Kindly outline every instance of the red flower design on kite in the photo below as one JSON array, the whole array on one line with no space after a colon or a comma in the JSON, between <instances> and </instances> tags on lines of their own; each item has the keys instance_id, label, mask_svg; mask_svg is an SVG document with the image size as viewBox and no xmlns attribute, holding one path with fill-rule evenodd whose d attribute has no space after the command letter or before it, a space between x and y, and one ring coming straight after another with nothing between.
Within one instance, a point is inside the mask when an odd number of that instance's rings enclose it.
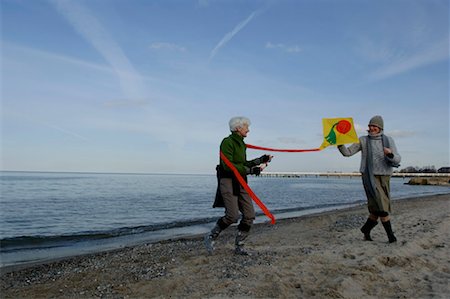
<instances>
[{"instance_id":1,"label":"red flower design on kite","mask_svg":"<svg viewBox=\"0 0 450 299\"><path fill-rule=\"evenodd\" d=\"M337 131L342 134L346 134L347 133L351 130L352 126L350 122L346 120L340 120L340 121L334 124L331 129L330 132L325 138L331 145L336 144L337 140L337 137L335 131L334 133L334 129L335 127Z\"/></svg>"},{"instance_id":2,"label":"red flower design on kite","mask_svg":"<svg viewBox=\"0 0 450 299\"><path fill-rule=\"evenodd\" d=\"M339 133L344 134L348 133L351 129L352 126L350 122L346 120L341 120L337 123L336 128L336 129Z\"/></svg>"}]
</instances>

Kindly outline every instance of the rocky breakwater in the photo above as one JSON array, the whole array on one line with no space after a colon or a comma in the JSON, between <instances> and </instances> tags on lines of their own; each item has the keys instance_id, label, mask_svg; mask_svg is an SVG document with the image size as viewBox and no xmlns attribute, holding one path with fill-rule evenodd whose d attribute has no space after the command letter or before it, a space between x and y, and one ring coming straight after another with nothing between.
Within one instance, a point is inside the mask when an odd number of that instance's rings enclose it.
<instances>
[{"instance_id":1,"label":"rocky breakwater","mask_svg":"<svg viewBox=\"0 0 450 299\"><path fill-rule=\"evenodd\" d=\"M407 184L412 185L431 185L446 186L450 186L450 176L446 177L417 177L411 178Z\"/></svg>"}]
</instances>

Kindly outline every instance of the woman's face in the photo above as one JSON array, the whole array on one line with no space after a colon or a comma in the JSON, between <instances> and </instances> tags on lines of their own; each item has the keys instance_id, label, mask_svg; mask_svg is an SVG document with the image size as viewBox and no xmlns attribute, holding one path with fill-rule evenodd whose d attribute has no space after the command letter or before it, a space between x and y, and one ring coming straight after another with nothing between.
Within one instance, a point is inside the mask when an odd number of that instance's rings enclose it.
<instances>
[{"instance_id":1,"label":"woman's face","mask_svg":"<svg viewBox=\"0 0 450 299\"><path fill-rule=\"evenodd\" d=\"M247 135L249 131L248 124L244 124L243 126L238 128L237 131L238 134L243 137L247 137Z\"/></svg>"},{"instance_id":2,"label":"woman's face","mask_svg":"<svg viewBox=\"0 0 450 299\"><path fill-rule=\"evenodd\" d=\"M376 135L380 133L381 131L381 129L379 127L372 125L367 126L369 127L369 131L368 129L370 135Z\"/></svg>"}]
</instances>

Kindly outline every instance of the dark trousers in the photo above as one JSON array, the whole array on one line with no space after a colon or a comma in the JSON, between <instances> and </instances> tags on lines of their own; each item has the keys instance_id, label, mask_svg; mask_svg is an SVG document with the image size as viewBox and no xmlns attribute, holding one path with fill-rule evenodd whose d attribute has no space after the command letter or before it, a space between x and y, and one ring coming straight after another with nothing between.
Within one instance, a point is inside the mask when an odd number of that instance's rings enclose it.
<instances>
[{"instance_id":1,"label":"dark trousers","mask_svg":"<svg viewBox=\"0 0 450 299\"><path fill-rule=\"evenodd\" d=\"M231 178L220 178L220 191L222 195L224 201L225 209L225 215L219 220L219 224L223 230L230 225L238 222L240 217L240 213L242 213L242 217L238 228L242 231L249 231L252 225L255 218L255 212L252 200L249 195L241 185L240 188L240 195L233 195L233 187Z\"/></svg>"}]
</instances>

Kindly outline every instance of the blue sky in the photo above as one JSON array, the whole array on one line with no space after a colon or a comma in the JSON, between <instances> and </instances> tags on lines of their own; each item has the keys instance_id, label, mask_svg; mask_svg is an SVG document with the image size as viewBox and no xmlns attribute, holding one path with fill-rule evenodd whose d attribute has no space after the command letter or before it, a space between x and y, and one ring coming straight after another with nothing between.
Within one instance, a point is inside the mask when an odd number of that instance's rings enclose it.
<instances>
[{"instance_id":1,"label":"blue sky","mask_svg":"<svg viewBox=\"0 0 450 299\"><path fill-rule=\"evenodd\" d=\"M177 1L123 0L1 0L1 88L2 170L124 172L151 173L213 173L218 160L218 148L221 140L229 134L228 121L232 116L245 115L253 122L246 143L281 148L317 148L322 142L322 118L353 117L359 136L364 134L370 117L379 114L385 118L385 133L393 137L402 156L402 166L449 166L449 2L445 0L327 0L269 1L181 0ZM342 157L335 147L314 153L276 153L268 171L358 171L360 155L349 158ZM260 156L265 152L248 150L248 158Z\"/></svg>"}]
</instances>

